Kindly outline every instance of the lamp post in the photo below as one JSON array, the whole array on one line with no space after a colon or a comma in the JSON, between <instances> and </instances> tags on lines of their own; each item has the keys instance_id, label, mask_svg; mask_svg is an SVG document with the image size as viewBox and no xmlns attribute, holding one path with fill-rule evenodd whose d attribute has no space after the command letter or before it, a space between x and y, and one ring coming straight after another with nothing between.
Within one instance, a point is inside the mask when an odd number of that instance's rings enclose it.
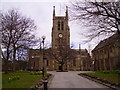
<instances>
[{"instance_id":1,"label":"lamp post","mask_svg":"<svg viewBox=\"0 0 120 90\"><path fill-rule=\"evenodd\" d=\"M44 75L45 77L44 73L45 75L45 62L44 58L45 60L44 53L44 43L46 36L42 36L43 49L43 73L42 71L44 81L43 82L44 86L44 90L48 90L47 83L48 85L48 81L46 79L45 81Z\"/></svg>"},{"instance_id":2,"label":"lamp post","mask_svg":"<svg viewBox=\"0 0 120 90\"><path fill-rule=\"evenodd\" d=\"M46 36L42 36L42 40L43 48L43 53L42 51L43 55L43 68L42 73L44 79L45 70L45 66L44 55L44 43Z\"/></svg>"},{"instance_id":3,"label":"lamp post","mask_svg":"<svg viewBox=\"0 0 120 90\"><path fill-rule=\"evenodd\" d=\"M39 68L40 71L42 67L40 65L40 61L42 60L41 57L41 42L42 44L41 39L40 37L40 42L39 53L39 59L40 59L38 64Z\"/></svg>"}]
</instances>

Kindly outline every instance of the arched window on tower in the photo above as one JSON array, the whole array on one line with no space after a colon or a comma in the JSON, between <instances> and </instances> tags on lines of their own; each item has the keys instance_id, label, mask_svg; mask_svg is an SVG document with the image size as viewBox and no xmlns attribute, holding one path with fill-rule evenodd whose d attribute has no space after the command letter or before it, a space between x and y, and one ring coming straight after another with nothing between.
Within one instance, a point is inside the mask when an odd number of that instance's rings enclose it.
<instances>
[{"instance_id":1,"label":"arched window on tower","mask_svg":"<svg viewBox=\"0 0 120 90\"><path fill-rule=\"evenodd\" d=\"M58 30L60 30L60 21L58 21Z\"/></svg>"},{"instance_id":2,"label":"arched window on tower","mask_svg":"<svg viewBox=\"0 0 120 90\"><path fill-rule=\"evenodd\" d=\"M61 30L64 30L64 24L62 20L61 25Z\"/></svg>"},{"instance_id":3,"label":"arched window on tower","mask_svg":"<svg viewBox=\"0 0 120 90\"><path fill-rule=\"evenodd\" d=\"M64 43L63 44L63 39L59 38L58 41L59 45L63 45Z\"/></svg>"}]
</instances>

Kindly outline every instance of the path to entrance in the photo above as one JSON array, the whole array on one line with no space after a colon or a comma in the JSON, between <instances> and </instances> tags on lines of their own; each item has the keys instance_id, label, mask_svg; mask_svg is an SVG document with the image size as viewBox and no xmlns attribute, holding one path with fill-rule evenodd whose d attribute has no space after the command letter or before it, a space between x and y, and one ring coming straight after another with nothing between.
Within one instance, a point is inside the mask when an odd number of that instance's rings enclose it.
<instances>
[{"instance_id":1,"label":"path to entrance","mask_svg":"<svg viewBox=\"0 0 120 90\"><path fill-rule=\"evenodd\" d=\"M80 70L79 72L77 71L61 72L57 72L53 71L54 72L48 72L54 75L54 76L52 80L49 85L49 88L107 88L107 87L102 85L95 82L82 77L76 74L80 73Z\"/></svg>"}]
</instances>

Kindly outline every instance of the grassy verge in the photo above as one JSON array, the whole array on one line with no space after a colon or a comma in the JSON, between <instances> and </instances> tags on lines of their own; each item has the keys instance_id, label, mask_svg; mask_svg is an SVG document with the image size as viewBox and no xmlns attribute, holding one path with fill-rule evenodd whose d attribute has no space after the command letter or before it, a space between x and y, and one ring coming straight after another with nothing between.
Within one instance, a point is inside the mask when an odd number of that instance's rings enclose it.
<instances>
[{"instance_id":1,"label":"grassy verge","mask_svg":"<svg viewBox=\"0 0 120 90\"><path fill-rule=\"evenodd\" d=\"M120 84L120 70L116 70L118 71L97 71L94 73L82 73L85 74L89 75L93 77L98 77L98 78L106 80L112 83Z\"/></svg>"},{"instance_id":2,"label":"grassy verge","mask_svg":"<svg viewBox=\"0 0 120 90\"><path fill-rule=\"evenodd\" d=\"M40 80L41 80L42 74L40 73L34 72L36 73L24 71L18 71L16 72L11 72L7 74L2 74L2 88L29 88L33 85Z\"/></svg>"}]
</instances>

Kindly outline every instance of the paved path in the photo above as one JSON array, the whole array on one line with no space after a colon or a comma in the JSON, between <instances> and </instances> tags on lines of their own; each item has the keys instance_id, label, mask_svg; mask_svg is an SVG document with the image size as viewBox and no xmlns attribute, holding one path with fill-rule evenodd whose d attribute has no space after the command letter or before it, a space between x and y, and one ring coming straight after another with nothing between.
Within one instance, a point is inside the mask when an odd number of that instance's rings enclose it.
<instances>
[{"instance_id":1,"label":"paved path","mask_svg":"<svg viewBox=\"0 0 120 90\"><path fill-rule=\"evenodd\" d=\"M62 72L56 72L52 71L54 72L48 72L50 73L54 75L54 76L52 80L49 85L49 88L107 88L107 87L102 85L95 82L82 77L76 74L81 73L77 71Z\"/></svg>"}]
</instances>

